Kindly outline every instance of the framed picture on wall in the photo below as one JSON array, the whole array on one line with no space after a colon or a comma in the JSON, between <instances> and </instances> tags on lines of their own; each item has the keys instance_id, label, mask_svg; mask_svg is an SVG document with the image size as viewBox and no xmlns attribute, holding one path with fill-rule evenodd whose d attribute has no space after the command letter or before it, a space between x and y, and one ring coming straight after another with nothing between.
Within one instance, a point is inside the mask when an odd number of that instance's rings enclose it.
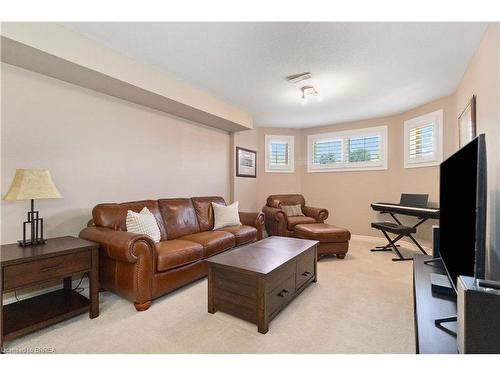
<instances>
[{"instance_id":1,"label":"framed picture on wall","mask_svg":"<svg viewBox=\"0 0 500 375\"><path fill-rule=\"evenodd\" d=\"M256 178L256 167L257 155L256 151L251 150L239 147L236 147L236 177L247 177Z\"/></svg>"},{"instance_id":2,"label":"framed picture on wall","mask_svg":"<svg viewBox=\"0 0 500 375\"><path fill-rule=\"evenodd\" d=\"M474 95L468 103L466 107L463 111L459 117L458 121L459 131L459 147L462 147L476 137L476 96Z\"/></svg>"}]
</instances>

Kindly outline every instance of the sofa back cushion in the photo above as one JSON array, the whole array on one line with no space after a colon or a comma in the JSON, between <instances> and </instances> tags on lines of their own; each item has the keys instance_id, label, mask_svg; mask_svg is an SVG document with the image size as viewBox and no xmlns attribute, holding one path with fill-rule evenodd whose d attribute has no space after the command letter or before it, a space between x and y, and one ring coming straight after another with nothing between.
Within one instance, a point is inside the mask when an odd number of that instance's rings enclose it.
<instances>
[{"instance_id":1,"label":"sofa back cushion","mask_svg":"<svg viewBox=\"0 0 500 375\"><path fill-rule=\"evenodd\" d=\"M121 231L126 231L126 223L127 211L130 210L136 212L140 212L145 206L153 214L160 230L161 240L167 240L167 235L162 215L159 208L158 201L154 200L145 200L143 201L139 201L120 203L106 203L100 204L94 207L92 212L93 220L95 225Z\"/></svg>"},{"instance_id":2,"label":"sofa back cushion","mask_svg":"<svg viewBox=\"0 0 500 375\"><path fill-rule=\"evenodd\" d=\"M200 228L198 222L196 213L190 198L177 198L175 199L160 199L158 202L160 211L165 224L167 236L168 239L174 239L183 236L199 232Z\"/></svg>"},{"instance_id":3,"label":"sofa back cushion","mask_svg":"<svg viewBox=\"0 0 500 375\"><path fill-rule=\"evenodd\" d=\"M288 205L288 206L301 204L301 208L305 206L305 200L303 196L299 194L282 194L280 195L272 195L267 198L267 206L277 208L281 208L282 205Z\"/></svg>"},{"instance_id":4,"label":"sofa back cushion","mask_svg":"<svg viewBox=\"0 0 500 375\"><path fill-rule=\"evenodd\" d=\"M226 205L225 201L222 197L216 196L210 197L195 197L191 198L197 217L199 225L200 231L211 231L214 227L214 217L212 205L212 202L217 203L222 205Z\"/></svg>"}]
</instances>

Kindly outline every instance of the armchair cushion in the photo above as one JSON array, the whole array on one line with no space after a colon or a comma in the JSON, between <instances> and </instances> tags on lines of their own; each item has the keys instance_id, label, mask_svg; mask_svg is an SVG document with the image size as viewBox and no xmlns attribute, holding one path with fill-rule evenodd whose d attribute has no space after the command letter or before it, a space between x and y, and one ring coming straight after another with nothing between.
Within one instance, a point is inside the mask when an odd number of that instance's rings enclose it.
<instances>
[{"instance_id":1,"label":"armchair cushion","mask_svg":"<svg viewBox=\"0 0 500 375\"><path fill-rule=\"evenodd\" d=\"M281 209L284 211L287 216L304 216L300 204L298 205L281 205Z\"/></svg>"},{"instance_id":2,"label":"armchair cushion","mask_svg":"<svg viewBox=\"0 0 500 375\"><path fill-rule=\"evenodd\" d=\"M227 250L231 248L235 247L236 241L234 235L228 232L222 231L209 231L205 232L201 232L188 235L182 237L179 239L196 242L202 245L204 249L204 256L208 257Z\"/></svg>"},{"instance_id":3,"label":"armchair cushion","mask_svg":"<svg viewBox=\"0 0 500 375\"><path fill-rule=\"evenodd\" d=\"M316 223L316 219L306 216L288 216L287 218L288 223L287 225L289 230L293 230L295 226L299 224L303 224Z\"/></svg>"},{"instance_id":4,"label":"armchair cushion","mask_svg":"<svg viewBox=\"0 0 500 375\"><path fill-rule=\"evenodd\" d=\"M203 246L197 242L175 239L160 242L156 245L157 257L157 271L162 272L188 264L203 259Z\"/></svg>"},{"instance_id":5,"label":"armchair cushion","mask_svg":"<svg viewBox=\"0 0 500 375\"><path fill-rule=\"evenodd\" d=\"M230 226L221 228L221 231L225 231L233 234L236 242L236 246L239 246L257 240L258 236L258 232L256 228L251 226L245 225L237 225L235 226Z\"/></svg>"}]
</instances>

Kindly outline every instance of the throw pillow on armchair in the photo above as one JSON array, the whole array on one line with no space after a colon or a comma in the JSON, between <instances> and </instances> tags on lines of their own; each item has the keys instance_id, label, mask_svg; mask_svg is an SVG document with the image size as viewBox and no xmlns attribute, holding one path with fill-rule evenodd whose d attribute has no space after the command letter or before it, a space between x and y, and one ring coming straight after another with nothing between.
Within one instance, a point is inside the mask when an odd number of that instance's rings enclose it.
<instances>
[{"instance_id":1,"label":"throw pillow on armchair","mask_svg":"<svg viewBox=\"0 0 500 375\"><path fill-rule=\"evenodd\" d=\"M300 204L298 205L281 205L281 209L284 211L287 216L304 216L304 214L302 212L301 206Z\"/></svg>"}]
</instances>

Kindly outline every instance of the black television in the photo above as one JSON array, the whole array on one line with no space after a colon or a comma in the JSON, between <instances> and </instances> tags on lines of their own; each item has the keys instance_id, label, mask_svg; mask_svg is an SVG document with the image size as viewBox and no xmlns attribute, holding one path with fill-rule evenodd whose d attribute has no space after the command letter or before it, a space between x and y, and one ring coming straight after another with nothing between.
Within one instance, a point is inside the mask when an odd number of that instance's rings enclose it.
<instances>
[{"instance_id":1,"label":"black television","mask_svg":"<svg viewBox=\"0 0 500 375\"><path fill-rule=\"evenodd\" d=\"M450 281L456 293L457 277L461 275L485 279L486 238L487 171L485 134L481 134L440 164L440 241L439 252Z\"/></svg>"}]
</instances>

